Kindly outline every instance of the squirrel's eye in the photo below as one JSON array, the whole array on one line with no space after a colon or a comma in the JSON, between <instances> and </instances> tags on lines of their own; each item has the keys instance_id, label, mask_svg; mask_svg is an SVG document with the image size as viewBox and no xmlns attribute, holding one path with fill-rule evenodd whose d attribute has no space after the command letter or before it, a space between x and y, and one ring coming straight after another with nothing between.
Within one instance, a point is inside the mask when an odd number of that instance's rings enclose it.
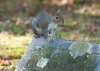
<instances>
[{"instance_id":1,"label":"squirrel's eye","mask_svg":"<svg viewBox=\"0 0 100 71\"><path fill-rule=\"evenodd\" d=\"M59 17L56 17L57 20Z\"/></svg>"}]
</instances>

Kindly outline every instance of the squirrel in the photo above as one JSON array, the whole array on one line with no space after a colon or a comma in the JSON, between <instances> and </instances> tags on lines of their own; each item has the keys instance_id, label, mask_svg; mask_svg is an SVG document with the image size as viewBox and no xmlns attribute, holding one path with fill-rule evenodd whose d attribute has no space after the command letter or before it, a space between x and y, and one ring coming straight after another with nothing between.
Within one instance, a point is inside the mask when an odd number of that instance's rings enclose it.
<instances>
[{"instance_id":1,"label":"squirrel","mask_svg":"<svg viewBox=\"0 0 100 71\"><path fill-rule=\"evenodd\" d=\"M34 18L33 17L32 24L32 29L34 33L36 38L42 37L46 38L51 37L52 38L53 37L57 37L55 35L55 31L58 24L63 24L64 22L63 16L60 11L60 10L56 11L55 13L51 13L45 12L44 11L40 13Z\"/></svg>"}]
</instances>

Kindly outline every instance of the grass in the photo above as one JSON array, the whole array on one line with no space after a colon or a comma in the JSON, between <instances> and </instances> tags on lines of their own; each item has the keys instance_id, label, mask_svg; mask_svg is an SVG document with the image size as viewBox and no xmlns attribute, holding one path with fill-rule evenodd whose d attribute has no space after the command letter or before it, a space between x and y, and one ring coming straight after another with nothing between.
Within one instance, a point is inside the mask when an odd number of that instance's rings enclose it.
<instances>
[{"instance_id":1,"label":"grass","mask_svg":"<svg viewBox=\"0 0 100 71\"><path fill-rule=\"evenodd\" d=\"M7 24L6 22L5 26L3 23L0 23L0 32L5 31L9 32L13 31L14 34L19 33L17 34L21 34L25 33L25 28L21 25L16 25L12 23Z\"/></svg>"},{"instance_id":2,"label":"grass","mask_svg":"<svg viewBox=\"0 0 100 71\"><path fill-rule=\"evenodd\" d=\"M31 40L31 36L26 35L28 36L16 36L9 34L11 35L5 34L3 34L4 35L6 35L6 37L4 36L5 38L2 37L2 35L2 34L1 33L0 35L1 36L0 39L2 39L0 42L1 42L0 45L0 71L2 70L7 71L14 71L16 65L21 57L28 46L28 44L29 44Z\"/></svg>"}]
</instances>

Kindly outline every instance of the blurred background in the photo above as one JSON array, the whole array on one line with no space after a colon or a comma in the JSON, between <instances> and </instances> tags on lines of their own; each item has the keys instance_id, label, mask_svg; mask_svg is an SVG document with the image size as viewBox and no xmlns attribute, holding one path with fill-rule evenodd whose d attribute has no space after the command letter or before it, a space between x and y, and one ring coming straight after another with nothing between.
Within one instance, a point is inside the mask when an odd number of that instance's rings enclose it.
<instances>
[{"instance_id":1,"label":"blurred background","mask_svg":"<svg viewBox=\"0 0 100 71\"><path fill-rule=\"evenodd\" d=\"M61 33L62 38L69 40L90 41L88 42L91 42L100 43L100 0L0 0L0 71L14 71L16 65L26 49L30 43L34 34L32 31L31 26L31 22L32 18L33 18L40 12L44 10L44 11L51 12L58 11L56 10L61 9L62 12L64 16L64 21L65 19L64 25L59 25L59 28L58 28L60 35Z\"/></svg>"}]
</instances>

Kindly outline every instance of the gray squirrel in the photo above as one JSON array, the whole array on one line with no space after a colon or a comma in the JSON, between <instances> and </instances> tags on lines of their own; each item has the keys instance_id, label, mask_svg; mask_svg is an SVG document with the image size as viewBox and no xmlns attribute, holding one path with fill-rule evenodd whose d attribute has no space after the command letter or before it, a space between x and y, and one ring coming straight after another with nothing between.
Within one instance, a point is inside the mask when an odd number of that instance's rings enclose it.
<instances>
[{"instance_id":1,"label":"gray squirrel","mask_svg":"<svg viewBox=\"0 0 100 71\"><path fill-rule=\"evenodd\" d=\"M44 11L40 13L34 18L33 17L32 24L32 29L34 33L36 38L42 37L46 38L51 37L51 38L56 37L55 35L55 31L58 24L63 24L64 23L64 19L62 14L61 14L60 10L56 11L55 13L51 13L51 14L47 12L44 12Z\"/></svg>"}]
</instances>

